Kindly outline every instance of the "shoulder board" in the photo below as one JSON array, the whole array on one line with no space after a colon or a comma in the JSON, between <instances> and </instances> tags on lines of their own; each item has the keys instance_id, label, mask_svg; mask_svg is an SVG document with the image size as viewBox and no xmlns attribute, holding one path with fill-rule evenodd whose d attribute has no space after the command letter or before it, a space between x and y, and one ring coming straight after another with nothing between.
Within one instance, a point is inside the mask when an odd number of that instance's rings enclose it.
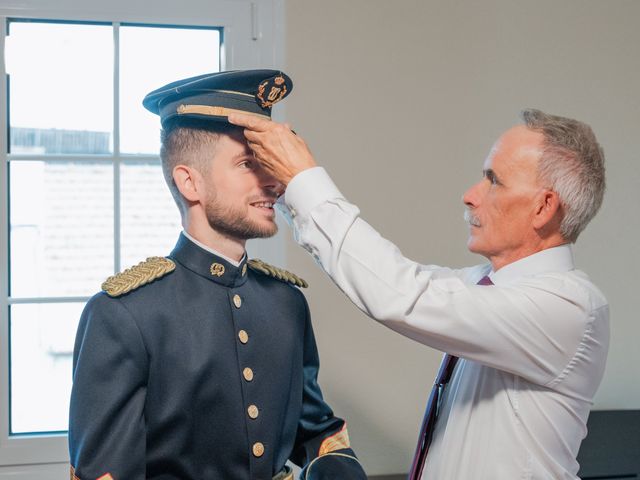
<instances>
[{"instance_id":1,"label":"shoulder board","mask_svg":"<svg viewBox=\"0 0 640 480\"><path fill-rule=\"evenodd\" d=\"M308 286L307 282L303 279L292 273L286 270L275 267L264 262L258 259L250 259L247 263L252 270L260 272L267 276L273 277L279 280L290 283L298 287L307 288Z\"/></svg>"},{"instance_id":2,"label":"shoulder board","mask_svg":"<svg viewBox=\"0 0 640 480\"><path fill-rule=\"evenodd\" d=\"M117 297L123 295L164 276L176 269L176 265L172 260L162 257L149 257L144 261L136 265L108 278L102 285L102 290L112 297Z\"/></svg>"}]
</instances>

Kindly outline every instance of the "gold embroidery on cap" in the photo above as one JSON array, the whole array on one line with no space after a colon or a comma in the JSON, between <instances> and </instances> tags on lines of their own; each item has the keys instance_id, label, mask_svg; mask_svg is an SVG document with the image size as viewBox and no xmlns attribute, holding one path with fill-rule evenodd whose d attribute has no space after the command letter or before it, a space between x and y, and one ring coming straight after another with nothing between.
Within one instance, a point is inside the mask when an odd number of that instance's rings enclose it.
<instances>
[{"instance_id":1,"label":"gold embroidery on cap","mask_svg":"<svg viewBox=\"0 0 640 480\"><path fill-rule=\"evenodd\" d=\"M286 86L284 77L280 75L272 79L268 79L260 83L258 89L256 96L262 108L267 108L281 100L286 96L288 91ZM266 92L267 97L265 100L265 93ZM267 93L267 86L269 88ZM272 85L272 81L274 85Z\"/></svg>"},{"instance_id":2,"label":"gold embroidery on cap","mask_svg":"<svg viewBox=\"0 0 640 480\"><path fill-rule=\"evenodd\" d=\"M234 113L238 113L255 116L264 119L271 120L270 116L247 111L244 110L234 109L218 106L198 105L190 105L180 104L178 107L176 112L180 115L191 114L197 114L211 116L228 116Z\"/></svg>"},{"instance_id":3,"label":"gold embroidery on cap","mask_svg":"<svg viewBox=\"0 0 640 480\"><path fill-rule=\"evenodd\" d=\"M225 272L225 268L224 265L217 263L213 263L210 268L210 271L213 276L218 276L218 277L222 276Z\"/></svg>"}]
</instances>

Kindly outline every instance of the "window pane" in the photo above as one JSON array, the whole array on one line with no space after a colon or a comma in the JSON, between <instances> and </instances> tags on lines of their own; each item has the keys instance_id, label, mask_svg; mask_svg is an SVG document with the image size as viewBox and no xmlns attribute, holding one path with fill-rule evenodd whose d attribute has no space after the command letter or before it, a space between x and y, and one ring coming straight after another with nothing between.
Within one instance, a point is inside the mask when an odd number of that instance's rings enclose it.
<instances>
[{"instance_id":1,"label":"window pane","mask_svg":"<svg viewBox=\"0 0 640 480\"><path fill-rule=\"evenodd\" d=\"M121 169L122 219L121 233L122 237L122 245L121 256L123 268L134 265L150 256L166 256L174 246L181 228L180 215L167 186L164 180L160 163L156 162L125 162Z\"/></svg>"},{"instance_id":2,"label":"window pane","mask_svg":"<svg viewBox=\"0 0 640 480\"><path fill-rule=\"evenodd\" d=\"M113 167L107 163L12 161L10 165L10 209L11 295L17 297L60 296L89 295L99 290L101 282L113 272Z\"/></svg>"},{"instance_id":3,"label":"window pane","mask_svg":"<svg viewBox=\"0 0 640 480\"><path fill-rule=\"evenodd\" d=\"M147 93L168 83L183 78L220 70L220 35L218 30L177 28L160 28L129 26L121 26L120 31L120 146L122 153L158 153L160 125L159 118L145 110L141 103Z\"/></svg>"},{"instance_id":4,"label":"window pane","mask_svg":"<svg viewBox=\"0 0 640 480\"><path fill-rule=\"evenodd\" d=\"M11 403L11 434L36 432L65 431L68 427L68 405L72 379L72 360L73 346L78 322L84 304L79 303L71 304L30 304L11 305L10 310L11 351L10 366Z\"/></svg>"},{"instance_id":5,"label":"window pane","mask_svg":"<svg viewBox=\"0 0 640 480\"><path fill-rule=\"evenodd\" d=\"M113 114L113 31L111 26L74 24L11 22L7 46L7 70L10 76L9 91L10 117L10 144L12 153L106 153L110 151Z\"/></svg>"}]
</instances>

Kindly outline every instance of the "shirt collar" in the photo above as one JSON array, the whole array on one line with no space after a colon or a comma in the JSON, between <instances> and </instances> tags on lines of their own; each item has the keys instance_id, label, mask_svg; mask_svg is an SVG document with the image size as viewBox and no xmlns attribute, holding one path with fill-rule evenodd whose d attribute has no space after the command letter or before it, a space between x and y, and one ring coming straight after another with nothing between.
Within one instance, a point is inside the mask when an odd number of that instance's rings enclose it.
<instances>
[{"instance_id":1,"label":"shirt collar","mask_svg":"<svg viewBox=\"0 0 640 480\"><path fill-rule=\"evenodd\" d=\"M502 267L497 271L491 271L489 276L495 285L506 284L511 283L521 277L530 276L552 272L566 272L575 269L572 246L569 244L564 244L559 246L543 250Z\"/></svg>"}]
</instances>

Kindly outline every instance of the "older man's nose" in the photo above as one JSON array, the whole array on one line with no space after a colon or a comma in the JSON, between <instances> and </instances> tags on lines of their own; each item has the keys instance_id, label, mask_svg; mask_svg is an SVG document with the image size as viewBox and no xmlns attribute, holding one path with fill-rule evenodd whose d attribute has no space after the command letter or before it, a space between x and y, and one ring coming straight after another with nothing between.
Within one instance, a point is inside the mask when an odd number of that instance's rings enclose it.
<instances>
[{"instance_id":1,"label":"older man's nose","mask_svg":"<svg viewBox=\"0 0 640 480\"><path fill-rule=\"evenodd\" d=\"M479 190L480 182L479 182L468 189L464 194L462 198L463 203L468 207L471 208L477 207L479 203Z\"/></svg>"}]
</instances>

